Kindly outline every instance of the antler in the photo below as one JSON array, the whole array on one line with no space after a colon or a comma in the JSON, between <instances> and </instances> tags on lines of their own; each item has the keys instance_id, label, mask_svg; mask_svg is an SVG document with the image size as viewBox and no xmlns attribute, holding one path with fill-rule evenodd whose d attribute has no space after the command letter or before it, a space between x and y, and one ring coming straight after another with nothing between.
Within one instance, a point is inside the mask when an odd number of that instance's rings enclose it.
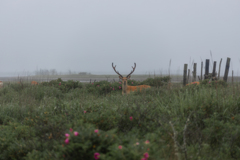
<instances>
[{"instance_id":1,"label":"antler","mask_svg":"<svg viewBox=\"0 0 240 160\"><path fill-rule=\"evenodd\" d=\"M117 74L123 78L123 76L117 71L116 71L115 67L116 69L116 64L114 68L113 64L112 62L112 66L114 70Z\"/></svg>"},{"instance_id":2,"label":"antler","mask_svg":"<svg viewBox=\"0 0 240 160\"><path fill-rule=\"evenodd\" d=\"M134 69L125 77L130 78L130 75L134 72L136 67L136 63L134 63L134 67L131 67Z\"/></svg>"}]
</instances>

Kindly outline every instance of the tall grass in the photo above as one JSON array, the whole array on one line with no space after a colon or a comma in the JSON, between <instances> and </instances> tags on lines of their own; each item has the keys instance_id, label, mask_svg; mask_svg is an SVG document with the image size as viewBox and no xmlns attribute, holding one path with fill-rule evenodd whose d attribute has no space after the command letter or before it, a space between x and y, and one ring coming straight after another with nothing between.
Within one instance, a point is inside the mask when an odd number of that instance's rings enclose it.
<instances>
[{"instance_id":1,"label":"tall grass","mask_svg":"<svg viewBox=\"0 0 240 160\"><path fill-rule=\"evenodd\" d=\"M100 159L139 159L143 158L146 151L149 155L148 160L169 159L173 160L178 159L240 159L240 147L240 128L239 124L240 120L240 106L239 89L237 84L228 86L223 82L201 82L200 85L192 85L183 87L179 84L175 84L170 89L167 84L169 79L167 77L161 78L157 77L154 79L150 79L141 83L150 84L154 87L143 91L132 93L126 96L122 96L121 89L111 89L114 87L119 87L119 83L99 82L92 84L80 84L72 81L64 82L60 80L43 84L38 86L33 86L26 84L22 86L11 84L0 89L0 159L94 159L94 153L100 153ZM64 141L66 140L65 133L70 133L68 145ZM142 82L129 81L129 83L138 84ZM74 131L78 132L79 136L74 136ZM98 132L94 131L98 128ZM72 127L73 131L69 130Z\"/></svg>"}]
</instances>

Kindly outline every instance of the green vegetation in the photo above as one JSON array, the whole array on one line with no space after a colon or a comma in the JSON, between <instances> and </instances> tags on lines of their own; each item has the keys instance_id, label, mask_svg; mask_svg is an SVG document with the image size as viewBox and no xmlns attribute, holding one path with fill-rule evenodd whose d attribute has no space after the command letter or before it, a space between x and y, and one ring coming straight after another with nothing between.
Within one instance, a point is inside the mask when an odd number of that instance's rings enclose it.
<instances>
[{"instance_id":1,"label":"green vegetation","mask_svg":"<svg viewBox=\"0 0 240 160\"><path fill-rule=\"evenodd\" d=\"M179 84L168 85L170 77L154 78L150 78L143 82L132 81L128 81L129 85L139 85L144 84L153 86L152 88L122 96L121 86L120 82L111 83L106 81L84 84L74 81L63 81L59 79L34 86L27 84L9 84L0 89L0 160L13 159L67 159L76 159L123 160L142 160L140 159L148 160L171 159L169 160L182 159L210 160L217 159L240 159L240 98L239 96L240 92L238 84L232 85L228 85L222 81L215 81L210 83L206 81L201 82L200 85L195 84L183 87Z\"/></svg>"}]
</instances>

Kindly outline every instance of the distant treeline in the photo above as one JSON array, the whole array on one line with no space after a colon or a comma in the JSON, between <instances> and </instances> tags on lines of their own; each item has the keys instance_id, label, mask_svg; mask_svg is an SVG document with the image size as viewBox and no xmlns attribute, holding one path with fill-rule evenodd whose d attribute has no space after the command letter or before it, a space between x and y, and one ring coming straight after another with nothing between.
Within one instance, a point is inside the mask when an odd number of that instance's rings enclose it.
<instances>
[{"instance_id":1,"label":"distant treeline","mask_svg":"<svg viewBox=\"0 0 240 160\"><path fill-rule=\"evenodd\" d=\"M67 71L69 72L59 72L55 69L49 69L51 70L45 69L38 69L35 71L35 75L57 75L68 74L70 75L75 74L84 75L88 75L92 74L88 72L74 72L70 70Z\"/></svg>"}]
</instances>

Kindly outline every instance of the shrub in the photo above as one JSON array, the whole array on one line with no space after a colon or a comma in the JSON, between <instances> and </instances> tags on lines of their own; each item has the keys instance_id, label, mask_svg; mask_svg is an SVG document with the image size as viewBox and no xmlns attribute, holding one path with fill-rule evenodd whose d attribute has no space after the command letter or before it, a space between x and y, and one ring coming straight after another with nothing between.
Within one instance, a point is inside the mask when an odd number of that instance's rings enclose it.
<instances>
[{"instance_id":1,"label":"shrub","mask_svg":"<svg viewBox=\"0 0 240 160\"><path fill-rule=\"evenodd\" d=\"M200 84L203 85L210 87L227 87L228 86L226 82L222 80L214 81L209 81L209 79L206 79L202 81L201 80Z\"/></svg>"},{"instance_id":2,"label":"shrub","mask_svg":"<svg viewBox=\"0 0 240 160\"><path fill-rule=\"evenodd\" d=\"M15 90L17 92L19 92L26 88L30 86L31 85L27 83L23 83L23 82L19 84L17 83L18 84L13 84L9 85L9 88L11 88Z\"/></svg>"},{"instance_id":3,"label":"shrub","mask_svg":"<svg viewBox=\"0 0 240 160\"><path fill-rule=\"evenodd\" d=\"M57 88L63 92L63 93L67 93L68 92L72 89L80 88L80 90L83 86L82 83L81 83L77 81L69 80L66 82L61 80L63 79L59 78L56 80L52 80L49 82L43 82L42 85L45 86L52 86Z\"/></svg>"},{"instance_id":4,"label":"shrub","mask_svg":"<svg viewBox=\"0 0 240 160\"><path fill-rule=\"evenodd\" d=\"M129 86L136 86L141 84L141 83L135 80L129 80L127 81Z\"/></svg>"},{"instance_id":5,"label":"shrub","mask_svg":"<svg viewBox=\"0 0 240 160\"><path fill-rule=\"evenodd\" d=\"M94 93L100 95L104 95L108 94L112 92L116 92L117 91L122 90L122 86L121 82L117 82L111 83L107 81L102 81L98 82L95 82L90 84L86 84L85 86L88 92L90 93Z\"/></svg>"},{"instance_id":6,"label":"shrub","mask_svg":"<svg viewBox=\"0 0 240 160\"><path fill-rule=\"evenodd\" d=\"M13 101L14 100L18 99L18 97L19 93L14 89L11 87L5 87L1 89L0 90L0 102L3 103L8 103Z\"/></svg>"},{"instance_id":7,"label":"shrub","mask_svg":"<svg viewBox=\"0 0 240 160\"><path fill-rule=\"evenodd\" d=\"M0 134L0 151L1 149L0 155L0 159L4 160L5 159L21 159L26 156L26 155L31 149L32 145L28 145L31 143L26 143L26 140L32 139L34 135L34 134L33 130L29 127L24 125L19 125L21 124L14 122L16 123L9 123L8 125L4 126L0 126L1 131Z\"/></svg>"},{"instance_id":8,"label":"shrub","mask_svg":"<svg viewBox=\"0 0 240 160\"><path fill-rule=\"evenodd\" d=\"M78 126L66 132L65 137L65 144L62 145L65 147L61 147L62 152L62 156L67 159L93 159L94 155L98 154L100 159L105 159L109 160L114 159L139 159L144 156L144 152L145 153L151 148L152 150L156 149L154 145L150 146L148 145L149 141L144 138L137 141L131 136L125 136L117 137L115 129L106 131L101 130L97 129L92 125L88 124L83 124L78 122L74 125ZM156 135L149 135L145 136L151 139L152 138L156 138Z\"/></svg>"},{"instance_id":9,"label":"shrub","mask_svg":"<svg viewBox=\"0 0 240 160\"><path fill-rule=\"evenodd\" d=\"M104 132L106 131L96 130L96 129L93 125L87 124L82 124L82 122L76 122L79 124L74 124L78 127L74 127L72 132L70 131L65 132L71 136L67 138L69 139L69 143L66 142L67 137L65 137L65 143L63 148L62 146L62 156L63 156L68 159L93 159L93 156L95 152L99 152L101 153L101 159L105 158L102 158L103 154L107 154L110 150L109 149L110 146L114 145L117 141L117 137L114 133L114 131L110 131ZM78 133L74 135L74 132ZM64 139L61 141L64 142Z\"/></svg>"},{"instance_id":10,"label":"shrub","mask_svg":"<svg viewBox=\"0 0 240 160\"><path fill-rule=\"evenodd\" d=\"M159 87L167 84L171 79L169 76L164 76L166 77L161 77L149 78L145 80L142 82L140 83L143 84L148 85L156 87Z\"/></svg>"},{"instance_id":11,"label":"shrub","mask_svg":"<svg viewBox=\"0 0 240 160\"><path fill-rule=\"evenodd\" d=\"M30 86L32 87L25 88L22 92L22 94L26 94L28 97L32 97L36 100L40 101L45 97L43 96L49 97L53 97L51 98L55 97L58 98L58 99L63 97L63 95L59 89L54 87L48 86Z\"/></svg>"}]
</instances>

